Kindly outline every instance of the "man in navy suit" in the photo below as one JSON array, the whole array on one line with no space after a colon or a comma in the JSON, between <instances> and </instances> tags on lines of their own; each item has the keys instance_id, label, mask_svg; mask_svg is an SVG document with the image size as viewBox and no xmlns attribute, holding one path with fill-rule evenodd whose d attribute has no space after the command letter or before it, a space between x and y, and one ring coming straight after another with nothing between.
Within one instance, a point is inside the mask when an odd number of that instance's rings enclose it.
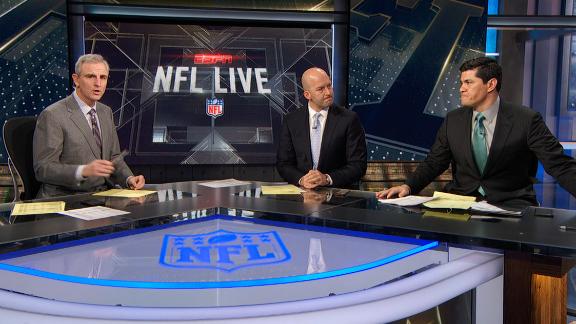
<instances>
[{"instance_id":1,"label":"man in navy suit","mask_svg":"<svg viewBox=\"0 0 576 324\"><path fill-rule=\"evenodd\" d=\"M576 162L570 157L565 155L562 146L550 132L539 113L529 108L500 101L499 93L502 81L502 70L495 60L485 57L481 57L464 62L460 68L460 90L462 107L448 113L439 131L435 142L426 158L404 184L376 193L379 198L401 197L419 192L452 164L453 179L444 190L455 194L472 195L489 202L516 207L521 207L538 204L533 187L539 159L549 174L556 178L560 185L572 194L576 196Z\"/></svg>"},{"instance_id":2,"label":"man in navy suit","mask_svg":"<svg viewBox=\"0 0 576 324\"><path fill-rule=\"evenodd\" d=\"M288 182L309 189L321 186L329 186L341 188L356 188L367 167L367 154L364 130L355 112L333 105L333 92L330 78L324 70L315 67L307 70L302 76L302 86L304 90L304 95L308 102L307 106L287 114L284 119L277 156L277 168L281 176Z\"/></svg>"}]
</instances>

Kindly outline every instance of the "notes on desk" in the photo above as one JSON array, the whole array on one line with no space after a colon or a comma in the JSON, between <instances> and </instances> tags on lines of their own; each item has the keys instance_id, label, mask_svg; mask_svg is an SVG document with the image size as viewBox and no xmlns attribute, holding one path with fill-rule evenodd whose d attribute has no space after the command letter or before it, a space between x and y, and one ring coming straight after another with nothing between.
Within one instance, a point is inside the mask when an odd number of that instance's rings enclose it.
<instances>
[{"instance_id":1,"label":"notes on desk","mask_svg":"<svg viewBox=\"0 0 576 324\"><path fill-rule=\"evenodd\" d=\"M53 201L51 202L24 203L16 203L13 208L11 216L26 215L31 215L44 214L57 213L65 210L65 201Z\"/></svg>"},{"instance_id":2,"label":"notes on desk","mask_svg":"<svg viewBox=\"0 0 576 324\"><path fill-rule=\"evenodd\" d=\"M262 187L261 185L262 194L265 195L298 195L303 192L305 192L305 190L299 188L293 185L285 185L271 186L267 186L263 185Z\"/></svg>"},{"instance_id":3,"label":"notes on desk","mask_svg":"<svg viewBox=\"0 0 576 324\"><path fill-rule=\"evenodd\" d=\"M212 188L220 188L237 186L244 185L248 185L252 184L250 182L237 180L232 178L233 179L228 179L211 181L199 183L199 185L200 185Z\"/></svg>"},{"instance_id":4,"label":"notes on desk","mask_svg":"<svg viewBox=\"0 0 576 324\"><path fill-rule=\"evenodd\" d=\"M110 208L101 206L93 206L95 207L90 207L71 210L67 211L63 211L59 212L61 214L81 219L86 220L93 220L115 216L129 214L129 212Z\"/></svg>"},{"instance_id":5,"label":"notes on desk","mask_svg":"<svg viewBox=\"0 0 576 324\"><path fill-rule=\"evenodd\" d=\"M420 196L411 195L404 197L400 198L388 199L378 199L378 201L384 204L391 204L406 207L412 206L416 206L427 202L435 199L437 198L431 197L426 197Z\"/></svg>"},{"instance_id":6,"label":"notes on desk","mask_svg":"<svg viewBox=\"0 0 576 324\"><path fill-rule=\"evenodd\" d=\"M423 204L425 207L439 209L469 209L475 202L476 197L470 196L465 196L446 193L435 191L433 197L437 199L427 202Z\"/></svg>"},{"instance_id":7,"label":"notes on desk","mask_svg":"<svg viewBox=\"0 0 576 324\"><path fill-rule=\"evenodd\" d=\"M468 213L451 213L436 211L431 210L427 210L423 213L422 217L435 217L445 219L461 221L468 221L471 217L472 216Z\"/></svg>"},{"instance_id":8,"label":"notes on desk","mask_svg":"<svg viewBox=\"0 0 576 324\"><path fill-rule=\"evenodd\" d=\"M99 192L93 194L93 196L115 197L132 198L136 198L145 196L154 193L158 192L157 191L145 190L141 190L121 189L112 189L108 190Z\"/></svg>"},{"instance_id":9,"label":"notes on desk","mask_svg":"<svg viewBox=\"0 0 576 324\"><path fill-rule=\"evenodd\" d=\"M503 209L490 204L489 203L485 201L481 201L481 202L474 203L471 207L472 211L477 211L494 214L513 216L521 216L521 212L519 211L512 211Z\"/></svg>"}]
</instances>

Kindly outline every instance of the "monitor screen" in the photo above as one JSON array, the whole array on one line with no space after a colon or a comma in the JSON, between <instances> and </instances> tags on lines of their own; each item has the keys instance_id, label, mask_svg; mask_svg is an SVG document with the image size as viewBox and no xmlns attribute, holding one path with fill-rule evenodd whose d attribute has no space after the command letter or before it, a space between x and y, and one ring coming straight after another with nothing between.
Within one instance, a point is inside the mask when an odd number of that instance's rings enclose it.
<instances>
[{"instance_id":1,"label":"monitor screen","mask_svg":"<svg viewBox=\"0 0 576 324\"><path fill-rule=\"evenodd\" d=\"M332 32L330 28L303 28L259 26L156 24L137 22L89 21L85 22L85 38L86 52L102 54L111 65L107 91L101 101L112 108L122 148L129 149L128 163L135 164L274 164L283 115L305 105L300 79L303 72L314 65L330 71L332 55Z\"/></svg>"}]
</instances>

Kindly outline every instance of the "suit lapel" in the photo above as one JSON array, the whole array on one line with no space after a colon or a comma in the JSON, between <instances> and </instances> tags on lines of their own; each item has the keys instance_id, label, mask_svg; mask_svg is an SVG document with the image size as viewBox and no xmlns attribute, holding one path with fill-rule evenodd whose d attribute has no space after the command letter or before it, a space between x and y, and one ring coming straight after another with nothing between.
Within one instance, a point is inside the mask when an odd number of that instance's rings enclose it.
<instances>
[{"instance_id":1,"label":"suit lapel","mask_svg":"<svg viewBox=\"0 0 576 324\"><path fill-rule=\"evenodd\" d=\"M505 105L501 102L498 113L494 134L491 145L484 173L487 174L493 166L494 166L505 147L506 146L506 142L512 128L512 117Z\"/></svg>"},{"instance_id":2,"label":"suit lapel","mask_svg":"<svg viewBox=\"0 0 576 324\"><path fill-rule=\"evenodd\" d=\"M332 142L332 137L339 121L339 113L336 106L333 106L329 108L326 122L324 127L325 127L322 137L322 141L319 160L318 163L319 170L322 165L323 159L326 156L328 148Z\"/></svg>"},{"instance_id":3,"label":"suit lapel","mask_svg":"<svg viewBox=\"0 0 576 324\"><path fill-rule=\"evenodd\" d=\"M473 149L471 144L472 124L472 112L473 112L472 108L467 107L463 107L459 109L467 109L463 115L462 113L463 119L459 121L463 128L464 140L464 147L465 147L464 151L466 155L466 159L473 170L479 175L478 168L473 155Z\"/></svg>"},{"instance_id":4,"label":"suit lapel","mask_svg":"<svg viewBox=\"0 0 576 324\"><path fill-rule=\"evenodd\" d=\"M69 114L71 120L79 129L85 138L87 142L95 157L99 159L101 155L99 151L91 129L87 121L73 95L69 96L66 104Z\"/></svg>"},{"instance_id":5,"label":"suit lapel","mask_svg":"<svg viewBox=\"0 0 576 324\"><path fill-rule=\"evenodd\" d=\"M111 156L109 156L110 150L106 149L111 142L110 137L109 139L108 134L111 134L109 128L113 126L108 123L108 119L104 117L106 116L100 103L97 103L96 106L99 124L100 124L102 147L102 159L110 160Z\"/></svg>"},{"instance_id":6,"label":"suit lapel","mask_svg":"<svg viewBox=\"0 0 576 324\"><path fill-rule=\"evenodd\" d=\"M302 112L299 118L298 125L302 125L304 133L304 143L305 147L304 149L307 155L306 168L307 170L311 170L313 167L313 163L311 149L310 131L310 127L308 107L306 106L302 108Z\"/></svg>"}]
</instances>

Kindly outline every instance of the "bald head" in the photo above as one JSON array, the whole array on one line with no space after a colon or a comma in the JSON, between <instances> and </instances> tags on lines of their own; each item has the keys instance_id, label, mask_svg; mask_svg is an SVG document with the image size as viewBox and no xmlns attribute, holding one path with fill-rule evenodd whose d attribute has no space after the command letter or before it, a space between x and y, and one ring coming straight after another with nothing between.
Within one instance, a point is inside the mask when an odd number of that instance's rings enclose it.
<instances>
[{"instance_id":1,"label":"bald head","mask_svg":"<svg viewBox=\"0 0 576 324\"><path fill-rule=\"evenodd\" d=\"M302 76L302 86L304 90L304 97L309 100L309 105L313 110L319 111L329 106L333 103L333 96L331 80L327 73L323 70L317 67L313 67L305 71Z\"/></svg>"},{"instance_id":2,"label":"bald head","mask_svg":"<svg viewBox=\"0 0 576 324\"><path fill-rule=\"evenodd\" d=\"M313 67L305 71L302 76L301 80L304 90L309 90L310 88L310 84L322 79L330 79L327 73L322 69L317 67Z\"/></svg>"}]
</instances>

